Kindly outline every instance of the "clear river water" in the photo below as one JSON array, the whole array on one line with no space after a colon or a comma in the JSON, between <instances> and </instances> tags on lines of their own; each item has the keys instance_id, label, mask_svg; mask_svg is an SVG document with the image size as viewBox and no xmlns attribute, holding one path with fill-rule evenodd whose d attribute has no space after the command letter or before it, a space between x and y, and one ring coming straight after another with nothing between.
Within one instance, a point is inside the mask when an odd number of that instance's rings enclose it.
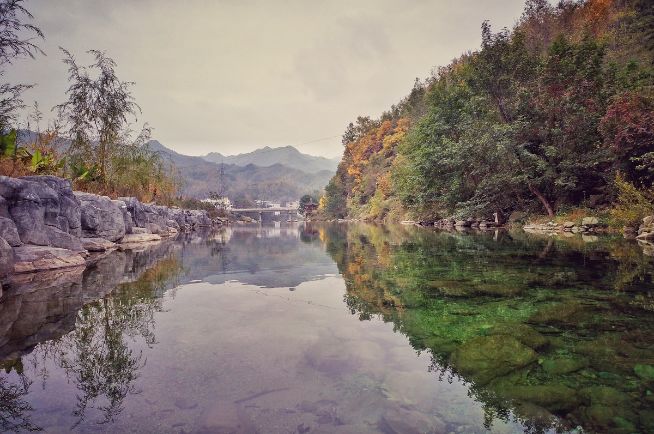
<instances>
[{"instance_id":1,"label":"clear river water","mask_svg":"<svg viewBox=\"0 0 654 434\"><path fill-rule=\"evenodd\" d=\"M131 251L118 251L99 257L86 269L17 276L4 286L0 307L0 431L194 433L379 433L654 432L654 258L644 255L636 243L615 238L555 239L517 232L449 233L414 227L353 224L321 225L308 223L274 227L236 226L214 234L187 236Z\"/></svg>"}]
</instances>

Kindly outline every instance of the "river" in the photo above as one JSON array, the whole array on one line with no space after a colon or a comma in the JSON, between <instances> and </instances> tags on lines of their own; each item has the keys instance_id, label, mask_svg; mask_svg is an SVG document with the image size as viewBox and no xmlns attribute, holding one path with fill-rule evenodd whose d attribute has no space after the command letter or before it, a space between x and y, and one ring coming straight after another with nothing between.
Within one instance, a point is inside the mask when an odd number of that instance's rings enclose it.
<instances>
[{"instance_id":1,"label":"river","mask_svg":"<svg viewBox=\"0 0 654 434\"><path fill-rule=\"evenodd\" d=\"M633 243L618 239L557 239L504 231L472 234L449 233L414 227L353 224L321 225L308 223L274 227L236 226L214 234L188 236L132 251L116 252L100 257L88 269L19 276L3 288L0 309L0 427L4 431L43 430L47 432L372 433L654 432L654 262Z\"/></svg>"}]
</instances>

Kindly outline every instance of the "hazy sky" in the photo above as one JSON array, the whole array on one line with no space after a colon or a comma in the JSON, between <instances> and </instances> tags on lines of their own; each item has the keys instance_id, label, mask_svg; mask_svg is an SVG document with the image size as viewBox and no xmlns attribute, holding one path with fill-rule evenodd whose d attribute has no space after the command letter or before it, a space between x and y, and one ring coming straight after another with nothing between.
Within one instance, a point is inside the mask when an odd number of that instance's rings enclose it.
<instances>
[{"instance_id":1,"label":"hazy sky","mask_svg":"<svg viewBox=\"0 0 654 434\"><path fill-rule=\"evenodd\" d=\"M63 101L66 84L66 70L57 47L64 46L86 64L86 49L106 50L117 62L119 78L136 82L133 92L143 111L142 119L154 128L153 136L169 147L186 154L199 155L214 151L230 154L248 151L264 146L296 145L303 152L332 157L342 153L339 135L358 114L376 117L409 92L415 77L425 78L435 66L444 65L465 51L479 47L481 21L489 19L495 29L513 25L521 13L524 0L183 0L27 0L26 4L47 37L41 45L47 55L34 61L22 60L10 67L8 79L39 84L24 95L27 103L37 100L44 111Z\"/></svg>"}]
</instances>

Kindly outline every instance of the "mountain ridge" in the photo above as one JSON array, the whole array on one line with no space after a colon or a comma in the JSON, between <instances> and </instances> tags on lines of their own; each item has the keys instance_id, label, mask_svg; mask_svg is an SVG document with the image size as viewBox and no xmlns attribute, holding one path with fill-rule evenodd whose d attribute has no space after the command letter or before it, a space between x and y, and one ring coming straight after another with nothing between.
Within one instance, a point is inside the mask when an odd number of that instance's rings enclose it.
<instances>
[{"instance_id":1,"label":"mountain ridge","mask_svg":"<svg viewBox=\"0 0 654 434\"><path fill-rule=\"evenodd\" d=\"M207 161L203 157L185 155L167 147L157 140L152 138L147 144L152 151L156 152L174 164L182 181L181 193L185 196L202 199L207 197L210 192L222 192L231 198L238 198L250 200L259 199L279 201L298 200L302 195L322 190L335 173L335 169L317 170L320 166L300 169L273 160L262 166L243 160L240 165ZM58 153L65 154L71 143L70 139L59 137L51 144ZM33 143L36 139L37 133L29 130L19 130L18 141L22 144ZM294 148L291 152L306 156ZM329 160L323 157L314 157L320 159ZM221 177L224 183L221 187Z\"/></svg>"},{"instance_id":2,"label":"mountain ridge","mask_svg":"<svg viewBox=\"0 0 654 434\"><path fill-rule=\"evenodd\" d=\"M288 146L276 147L265 146L250 152L233 155L224 155L219 152L212 152L200 157L206 161L219 164L223 163L228 164L232 164L243 167L250 163L260 167L269 167L275 164L280 164L308 173L313 173L325 170L335 172L341 158L331 159L320 156L315 156L303 153L293 146L287 145Z\"/></svg>"},{"instance_id":3,"label":"mountain ridge","mask_svg":"<svg viewBox=\"0 0 654 434\"><path fill-rule=\"evenodd\" d=\"M250 200L259 199L281 201L296 200L303 195L323 189L335 172L331 170L322 170L311 173L276 162L267 166L261 166L251 163L241 166L235 164L219 163L207 161L201 157L184 155L167 147L157 140L151 140L148 144L150 149L168 158L175 166L184 181L182 192L187 196L199 198L206 198L211 191L221 191L232 199L245 199Z\"/></svg>"}]
</instances>

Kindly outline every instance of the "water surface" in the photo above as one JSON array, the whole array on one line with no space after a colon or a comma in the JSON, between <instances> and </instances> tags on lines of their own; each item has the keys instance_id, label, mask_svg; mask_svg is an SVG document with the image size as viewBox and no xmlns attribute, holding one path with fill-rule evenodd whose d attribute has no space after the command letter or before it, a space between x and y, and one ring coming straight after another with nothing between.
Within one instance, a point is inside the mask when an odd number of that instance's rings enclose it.
<instances>
[{"instance_id":1,"label":"water surface","mask_svg":"<svg viewBox=\"0 0 654 434\"><path fill-rule=\"evenodd\" d=\"M546 432L654 432L654 331L653 263L636 245L620 240L556 240L509 233L455 234L410 227L355 225L293 225L285 227L237 227L209 236L184 237L136 251L116 252L101 258L90 268L23 277L6 286L0 302L0 425L3 430L44 430L48 432L259 432L263 433Z\"/></svg>"}]
</instances>

